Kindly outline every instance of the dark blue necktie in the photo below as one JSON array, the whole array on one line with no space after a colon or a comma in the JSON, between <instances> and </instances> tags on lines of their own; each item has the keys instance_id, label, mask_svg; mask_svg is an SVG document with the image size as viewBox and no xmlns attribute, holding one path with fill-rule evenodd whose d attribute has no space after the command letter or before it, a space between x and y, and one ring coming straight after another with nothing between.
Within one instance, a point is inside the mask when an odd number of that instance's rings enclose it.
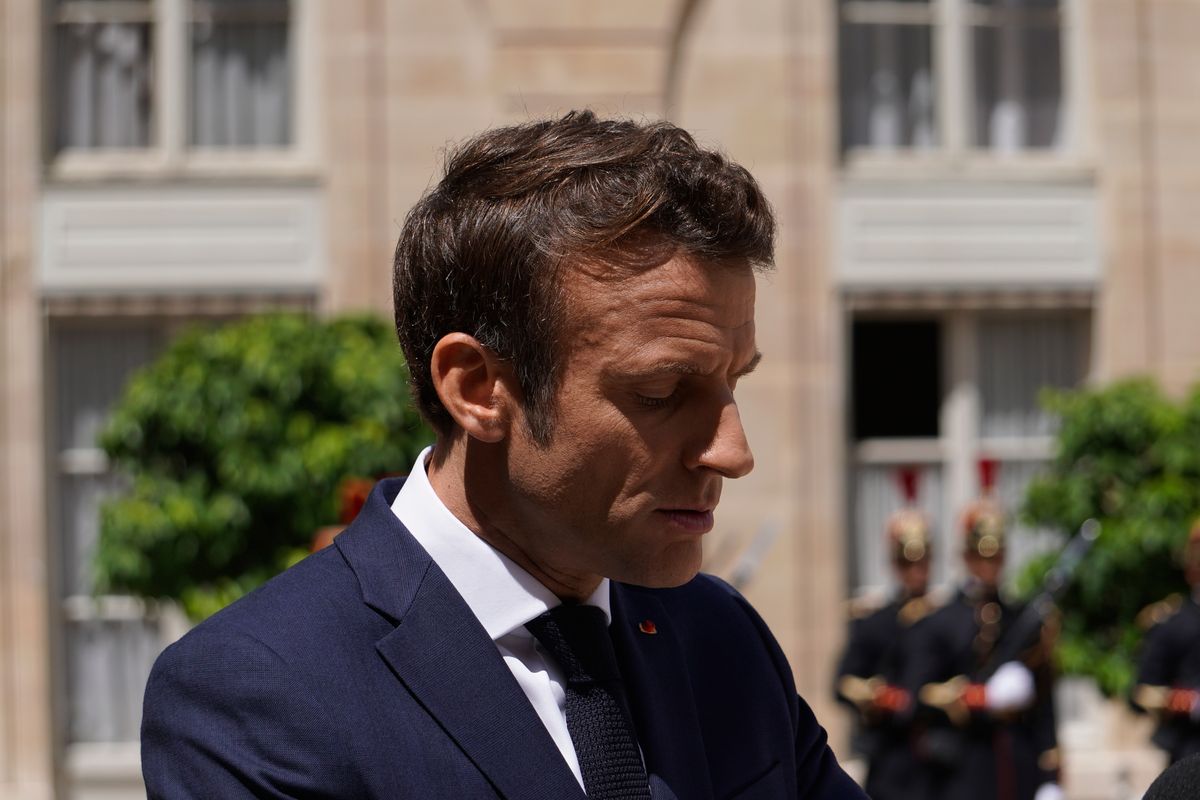
<instances>
[{"instance_id":1,"label":"dark blue necktie","mask_svg":"<svg viewBox=\"0 0 1200 800\"><path fill-rule=\"evenodd\" d=\"M526 626L559 665L565 677L565 707L567 724L580 766L588 800L650 800L647 776L642 762L604 612L596 606L563 604L530 621Z\"/></svg>"}]
</instances>

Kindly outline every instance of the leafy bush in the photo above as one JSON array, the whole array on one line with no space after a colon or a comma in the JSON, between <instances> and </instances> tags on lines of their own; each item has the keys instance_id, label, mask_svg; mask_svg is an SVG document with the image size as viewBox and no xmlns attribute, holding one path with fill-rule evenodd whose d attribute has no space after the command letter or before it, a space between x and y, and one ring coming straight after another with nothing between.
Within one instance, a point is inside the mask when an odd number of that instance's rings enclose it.
<instances>
[{"instance_id":1,"label":"leafy bush","mask_svg":"<svg viewBox=\"0 0 1200 800\"><path fill-rule=\"evenodd\" d=\"M98 591L177 599L193 619L203 618L304 556L317 528L338 521L338 485L346 478L407 469L430 435L408 397L407 370L392 330L377 318L351 317L323 321L296 315L271 315L246 319L218 329L196 329L179 337L159 359L132 379L101 436L101 445L126 481L126 491L102 507L100 540L95 559Z\"/></svg>"},{"instance_id":2,"label":"leafy bush","mask_svg":"<svg viewBox=\"0 0 1200 800\"><path fill-rule=\"evenodd\" d=\"M1137 650L1142 633L1135 621L1140 610L1170 593L1188 591L1178 560L1190 523L1200 511L1200 389L1181 404L1170 401L1148 380L1131 380L1102 389L1049 393L1046 405L1061 417L1057 454L1050 472L1029 486L1023 513L1028 522L1072 532L1089 516L1102 521L1102 533L1062 601L1063 625L1058 657L1063 672L1093 676L1107 694L1124 694L1132 684ZM1038 585L1054 557L1048 556L1029 563L1017 583L1028 592Z\"/></svg>"}]
</instances>

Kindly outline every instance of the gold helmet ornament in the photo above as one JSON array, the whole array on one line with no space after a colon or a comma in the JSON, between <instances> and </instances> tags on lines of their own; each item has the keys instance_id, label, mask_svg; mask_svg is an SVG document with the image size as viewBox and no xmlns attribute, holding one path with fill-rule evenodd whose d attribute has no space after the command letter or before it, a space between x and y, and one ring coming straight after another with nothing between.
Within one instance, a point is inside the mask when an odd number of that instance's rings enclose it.
<instances>
[{"instance_id":1,"label":"gold helmet ornament","mask_svg":"<svg viewBox=\"0 0 1200 800\"><path fill-rule=\"evenodd\" d=\"M916 507L917 489L920 473L913 467L898 470L898 479L907 504L889 517L886 533L889 552L894 563L901 564L917 563L928 558L930 554L930 522L928 516Z\"/></svg>"},{"instance_id":2,"label":"gold helmet ornament","mask_svg":"<svg viewBox=\"0 0 1200 800\"><path fill-rule=\"evenodd\" d=\"M981 491L981 497L966 508L963 517L964 550L968 554L977 555L983 558L992 558L1001 554L1005 547L1005 520L1002 510L994 498L994 486L998 463L992 459L981 459L979 463Z\"/></svg>"}]
</instances>

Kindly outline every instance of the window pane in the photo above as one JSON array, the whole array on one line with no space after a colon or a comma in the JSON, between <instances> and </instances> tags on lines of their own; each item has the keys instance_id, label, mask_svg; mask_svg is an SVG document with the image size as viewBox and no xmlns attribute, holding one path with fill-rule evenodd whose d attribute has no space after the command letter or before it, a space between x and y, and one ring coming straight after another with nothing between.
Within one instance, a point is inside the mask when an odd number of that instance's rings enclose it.
<instances>
[{"instance_id":1,"label":"window pane","mask_svg":"<svg viewBox=\"0 0 1200 800\"><path fill-rule=\"evenodd\" d=\"M880 437L938 437L941 399L941 341L939 324L935 321L857 321L853 326L852 369L854 408L854 438L861 439Z\"/></svg>"},{"instance_id":2,"label":"window pane","mask_svg":"<svg viewBox=\"0 0 1200 800\"><path fill-rule=\"evenodd\" d=\"M997 474L996 497L1006 515L1008 522L1007 562L1006 575L1011 578L1019 573L1022 565L1032 557L1061 545L1061 536L1055 532L1044 528L1031 528L1021 524L1020 515L1028 485L1033 479L1046 470L1047 464L1041 461L1026 460L1022 461L1004 461L1000 463Z\"/></svg>"},{"instance_id":3,"label":"window pane","mask_svg":"<svg viewBox=\"0 0 1200 800\"><path fill-rule=\"evenodd\" d=\"M117 481L109 475L71 475L60 477L57 512L63 533L61 544L62 592L64 596L87 596L93 592L93 575L92 564L99 536L99 513L101 504L116 488Z\"/></svg>"},{"instance_id":4,"label":"window pane","mask_svg":"<svg viewBox=\"0 0 1200 800\"><path fill-rule=\"evenodd\" d=\"M138 741L142 697L152 664L162 647L156 622L140 619L128 619L72 621L68 625L66 651L69 704L69 742Z\"/></svg>"},{"instance_id":5,"label":"window pane","mask_svg":"<svg viewBox=\"0 0 1200 800\"><path fill-rule=\"evenodd\" d=\"M291 143L291 102L292 85L289 40L289 0L193 0L191 32L192 59L190 144L200 147L281 147Z\"/></svg>"},{"instance_id":6,"label":"window pane","mask_svg":"<svg viewBox=\"0 0 1200 800\"><path fill-rule=\"evenodd\" d=\"M1034 148L1053 148L1062 146L1062 31L1055 2L1028 0L1022 3L991 0L995 10L982 16L988 22L974 27L974 82L973 125L975 145L1001 151L1011 151Z\"/></svg>"},{"instance_id":7,"label":"window pane","mask_svg":"<svg viewBox=\"0 0 1200 800\"><path fill-rule=\"evenodd\" d=\"M891 514L906 505L897 480L898 465L860 464L855 469L853 480L853 522L850 584L855 591L868 587L890 587L893 582L884 537L887 521ZM957 550L946 539L945 526L941 523L942 495L942 468L940 464L930 464L919 467L919 486L917 505L930 516L933 540L933 582L943 580L947 574L946 567L951 555L957 555Z\"/></svg>"},{"instance_id":8,"label":"window pane","mask_svg":"<svg viewBox=\"0 0 1200 800\"><path fill-rule=\"evenodd\" d=\"M144 147L149 144L151 131L153 54L150 18L151 7L148 2L111 0L85 3L60 0L55 11L54 57L56 73L57 130L56 141L58 148L119 148Z\"/></svg>"},{"instance_id":9,"label":"window pane","mask_svg":"<svg viewBox=\"0 0 1200 800\"><path fill-rule=\"evenodd\" d=\"M919 24L868 24L842 21L840 37L840 86L841 142L843 149L859 147L881 149L909 148L926 149L938 145L936 125L936 89L933 76L931 26Z\"/></svg>"},{"instance_id":10,"label":"window pane","mask_svg":"<svg viewBox=\"0 0 1200 800\"><path fill-rule=\"evenodd\" d=\"M159 327L152 323L86 327L64 327L54 330L53 341L55 364L55 394L58 399L57 449L96 447L98 434L113 403L117 399L134 370L150 361L160 350L164 342L164 337Z\"/></svg>"},{"instance_id":11,"label":"window pane","mask_svg":"<svg viewBox=\"0 0 1200 800\"><path fill-rule=\"evenodd\" d=\"M1088 330L1086 316L1058 316L994 318L980 320L979 330L979 381L982 406L981 433L983 437L1020 437L1053 435L1054 419L1041 409L1038 401L1041 390L1046 387L1076 387L1085 378L1088 355Z\"/></svg>"}]
</instances>

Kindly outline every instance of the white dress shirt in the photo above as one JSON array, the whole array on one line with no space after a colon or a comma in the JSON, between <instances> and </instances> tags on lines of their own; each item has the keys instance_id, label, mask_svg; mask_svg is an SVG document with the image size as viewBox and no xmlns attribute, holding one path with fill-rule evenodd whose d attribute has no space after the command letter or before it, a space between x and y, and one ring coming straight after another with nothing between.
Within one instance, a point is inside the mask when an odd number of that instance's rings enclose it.
<instances>
[{"instance_id":1,"label":"white dress shirt","mask_svg":"<svg viewBox=\"0 0 1200 800\"><path fill-rule=\"evenodd\" d=\"M526 571L473 533L446 508L431 486L424 467L433 448L426 448L420 455L391 507L394 513L445 574L496 645L505 662L554 741L582 788L583 778L566 722L563 674L524 625L562 601ZM609 580L605 578L585 603L599 607L611 624Z\"/></svg>"}]
</instances>

